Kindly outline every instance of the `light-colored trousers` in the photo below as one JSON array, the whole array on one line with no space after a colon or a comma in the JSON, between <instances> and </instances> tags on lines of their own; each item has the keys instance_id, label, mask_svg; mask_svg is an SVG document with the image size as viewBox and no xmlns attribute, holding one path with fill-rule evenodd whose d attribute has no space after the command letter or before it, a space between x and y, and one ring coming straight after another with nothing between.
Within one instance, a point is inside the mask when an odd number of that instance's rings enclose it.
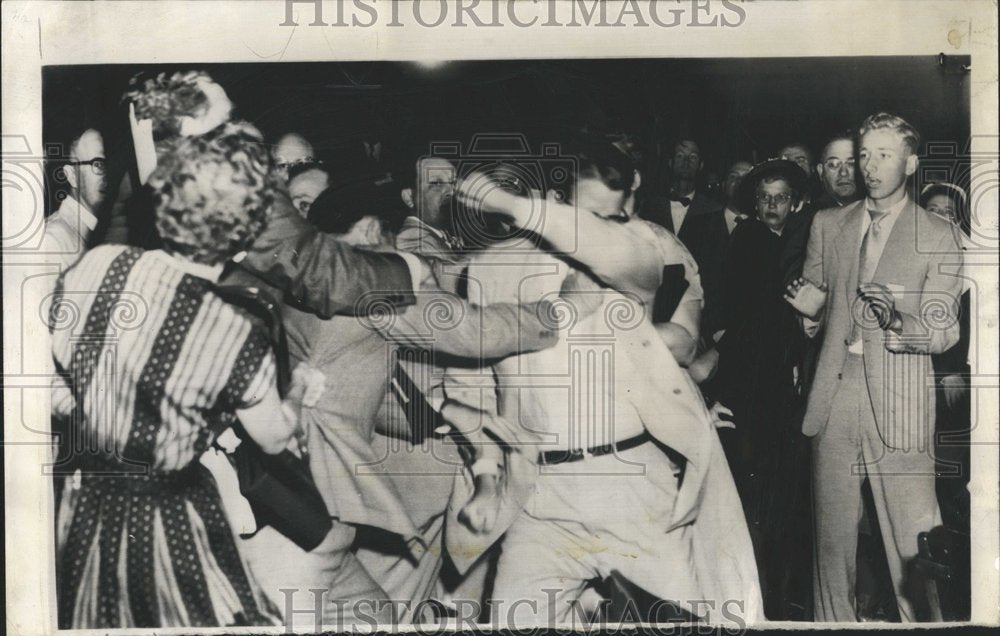
<instances>
[{"instance_id":1,"label":"light-colored trousers","mask_svg":"<svg viewBox=\"0 0 1000 636\"><path fill-rule=\"evenodd\" d=\"M648 443L617 455L613 454L545 467L524 510L507 531L502 544L492 598L492 625L548 625L583 620L599 599L586 586L591 579L607 577L613 569L657 597L672 601L690 612L701 596L694 567L689 526L665 532L677 493L675 467L655 444Z\"/></svg>"},{"instance_id":2,"label":"light-colored trousers","mask_svg":"<svg viewBox=\"0 0 1000 636\"><path fill-rule=\"evenodd\" d=\"M814 600L816 621L854 622L858 620L855 603L856 561L859 522L862 510L861 484L868 476L901 619L906 623L915 620L913 606L904 587L908 563L918 552L918 534L940 524L940 514L935 491L935 467L932 450L915 448L900 450L887 448L879 434L864 374L865 359L860 355L848 354L826 428L813 439L813 476L815 536Z\"/></svg>"}]
</instances>

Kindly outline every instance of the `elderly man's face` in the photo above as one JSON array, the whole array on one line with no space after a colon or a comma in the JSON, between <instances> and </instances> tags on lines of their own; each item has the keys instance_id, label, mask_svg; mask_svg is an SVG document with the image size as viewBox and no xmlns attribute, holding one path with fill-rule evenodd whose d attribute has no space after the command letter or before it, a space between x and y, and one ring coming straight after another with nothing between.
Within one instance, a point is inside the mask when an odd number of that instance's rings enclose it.
<instances>
[{"instance_id":1,"label":"elderly man's face","mask_svg":"<svg viewBox=\"0 0 1000 636\"><path fill-rule=\"evenodd\" d=\"M304 137L294 133L289 133L280 138L274 149L274 162L277 172L287 181L289 168L297 164L315 162L315 153L313 147Z\"/></svg>"},{"instance_id":2,"label":"elderly man's face","mask_svg":"<svg viewBox=\"0 0 1000 636\"><path fill-rule=\"evenodd\" d=\"M293 205L303 217L307 216L312 204L319 195L329 187L329 177L325 171L318 169L310 169L295 176L288 185L289 192Z\"/></svg>"},{"instance_id":3,"label":"elderly man's face","mask_svg":"<svg viewBox=\"0 0 1000 636\"><path fill-rule=\"evenodd\" d=\"M93 212L97 213L106 196L107 183L103 137L97 130L89 129L82 134L71 149L70 160L73 165L67 166L66 170L67 178L76 198Z\"/></svg>"},{"instance_id":4,"label":"elderly man's face","mask_svg":"<svg viewBox=\"0 0 1000 636\"><path fill-rule=\"evenodd\" d=\"M749 162L739 161L732 165L727 173L723 182L724 193L726 197L727 203L735 203L739 188L743 178L751 171L752 167Z\"/></svg>"},{"instance_id":5,"label":"elderly man's face","mask_svg":"<svg viewBox=\"0 0 1000 636\"><path fill-rule=\"evenodd\" d=\"M690 180L694 180L702 166L702 161L698 144L694 141L686 140L675 145L671 161L671 165L673 174L676 178Z\"/></svg>"},{"instance_id":6,"label":"elderly man's face","mask_svg":"<svg viewBox=\"0 0 1000 636\"><path fill-rule=\"evenodd\" d=\"M781 232L794 204L792 187L783 179L776 179L768 183L762 180L758 185L756 191L756 208L759 219L775 232Z\"/></svg>"},{"instance_id":7,"label":"elderly man's face","mask_svg":"<svg viewBox=\"0 0 1000 636\"><path fill-rule=\"evenodd\" d=\"M846 139L839 139L828 144L818 165L818 169L825 191L843 202L856 194L854 146L853 141Z\"/></svg>"},{"instance_id":8,"label":"elderly man's face","mask_svg":"<svg viewBox=\"0 0 1000 636\"><path fill-rule=\"evenodd\" d=\"M805 147L799 144L792 144L781 149L779 154L780 158L789 160L797 164L806 174L811 176L813 168L812 163L812 156L809 150Z\"/></svg>"},{"instance_id":9,"label":"elderly man's face","mask_svg":"<svg viewBox=\"0 0 1000 636\"><path fill-rule=\"evenodd\" d=\"M450 205L454 192L456 177L455 167L448 160L432 157L420 159L417 164L415 205L417 216L430 225L439 229L447 229Z\"/></svg>"}]
</instances>

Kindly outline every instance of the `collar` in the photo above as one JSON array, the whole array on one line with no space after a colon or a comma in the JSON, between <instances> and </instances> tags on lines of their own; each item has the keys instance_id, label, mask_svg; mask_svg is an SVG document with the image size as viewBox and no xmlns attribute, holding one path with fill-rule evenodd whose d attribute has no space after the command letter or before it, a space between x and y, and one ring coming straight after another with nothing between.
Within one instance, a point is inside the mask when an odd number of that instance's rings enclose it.
<instances>
[{"instance_id":1,"label":"collar","mask_svg":"<svg viewBox=\"0 0 1000 636\"><path fill-rule=\"evenodd\" d=\"M897 216L910 201L909 195L902 197L901 200L885 211L887 217L892 217ZM867 196L864 201L865 211L873 210L876 209L874 202Z\"/></svg>"},{"instance_id":2,"label":"collar","mask_svg":"<svg viewBox=\"0 0 1000 636\"><path fill-rule=\"evenodd\" d=\"M207 280L214 283L218 282L224 268L224 264L218 264L212 266L196 263L177 255L171 254L163 250L152 250L148 253L152 254L169 266L190 275Z\"/></svg>"},{"instance_id":3,"label":"collar","mask_svg":"<svg viewBox=\"0 0 1000 636\"><path fill-rule=\"evenodd\" d=\"M429 232L441 240L447 242L454 240L448 233L425 222L419 217L415 215L412 215L407 217L404 222L409 223Z\"/></svg>"},{"instance_id":4,"label":"collar","mask_svg":"<svg viewBox=\"0 0 1000 636\"><path fill-rule=\"evenodd\" d=\"M62 217L68 222L75 227L80 227L81 223L86 228L88 232L94 230L98 223L98 219L85 204L76 199L71 193L62 202L56 213ZM72 223L77 219L80 223Z\"/></svg>"}]
</instances>

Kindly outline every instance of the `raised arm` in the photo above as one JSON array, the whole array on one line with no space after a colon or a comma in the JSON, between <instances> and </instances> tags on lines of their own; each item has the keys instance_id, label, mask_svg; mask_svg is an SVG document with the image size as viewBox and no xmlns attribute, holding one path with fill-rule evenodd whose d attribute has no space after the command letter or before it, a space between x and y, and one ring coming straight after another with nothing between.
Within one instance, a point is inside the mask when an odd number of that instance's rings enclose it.
<instances>
[{"instance_id":1,"label":"raised arm","mask_svg":"<svg viewBox=\"0 0 1000 636\"><path fill-rule=\"evenodd\" d=\"M503 216L517 226L537 233L547 241L551 250L583 265L606 285L619 291L635 294L645 302L651 301L661 281L663 263L655 236L645 224L636 221L622 222L606 219L587 211L579 210L574 206L548 199L518 197L498 187L483 186L487 176L474 173L459 183L456 192L467 208Z\"/></svg>"},{"instance_id":2,"label":"raised arm","mask_svg":"<svg viewBox=\"0 0 1000 636\"><path fill-rule=\"evenodd\" d=\"M540 350L553 346L558 341L558 334L544 321L550 311L548 303L542 302L523 305L500 303L484 307L472 304L456 295L425 284L417 295L414 305L399 312L393 320L381 321L372 320L372 324L388 339L414 347L433 347L435 352L452 356L481 365L486 361L499 359L510 355Z\"/></svg>"},{"instance_id":3,"label":"raised arm","mask_svg":"<svg viewBox=\"0 0 1000 636\"><path fill-rule=\"evenodd\" d=\"M355 248L317 230L297 213L284 193L280 193L269 213L267 228L257 239L242 264L268 282L280 288L321 317L328 318L335 314L355 314L360 300L370 307L376 297L397 307L409 306L415 302L413 276L406 260L398 254L373 252Z\"/></svg>"}]
</instances>

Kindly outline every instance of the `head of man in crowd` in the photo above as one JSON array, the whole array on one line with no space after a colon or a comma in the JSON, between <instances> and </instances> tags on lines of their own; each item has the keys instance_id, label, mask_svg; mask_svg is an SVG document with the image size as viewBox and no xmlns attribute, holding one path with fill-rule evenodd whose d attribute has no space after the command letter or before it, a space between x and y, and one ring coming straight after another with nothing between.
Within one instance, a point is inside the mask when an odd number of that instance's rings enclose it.
<instances>
[{"instance_id":1,"label":"head of man in crowd","mask_svg":"<svg viewBox=\"0 0 1000 636\"><path fill-rule=\"evenodd\" d=\"M453 228L452 209L452 203L457 175L455 166L446 159L435 157L423 157L417 160L412 183L402 189L401 196L404 203L411 213L428 225L442 231L451 232Z\"/></svg>"},{"instance_id":2,"label":"head of man in crowd","mask_svg":"<svg viewBox=\"0 0 1000 636\"><path fill-rule=\"evenodd\" d=\"M971 221L967 201L967 196L965 190L959 186L949 183L942 182L927 185L922 191L920 197L920 203L927 211L940 217L960 227L967 235L970 231Z\"/></svg>"},{"instance_id":3,"label":"head of man in crowd","mask_svg":"<svg viewBox=\"0 0 1000 636\"><path fill-rule=\"evenodd\" d=\"M775 233L780 235L783 231L790 214L795 213L802 207L808 184L807 177L794 162L782 159L772 159L757 165L744 178L741 188L744 209L750 216L755 216Z\"/></svg>"},{"instance_id":4,"label":"head of man in crowd","mask_svg":"<svg viewBox=\"0 0 1000 636\"><path fill-rule=\"evenodd\" d=\"M722 187L726 206L735 211L738 209L738 195L740 191L740 186L744 178L752 170L752 165L749 161L739 160L731 165L722 182Z\"/></svg>"},{"instance_id":5,"label":"head of man in crowd","mask_svg":"<svg viewBox=\"0 0 1000 636\"><path fill-rule=\"evenodd\" d=\"M308 216L310 208L319 195L330 187L330 176L327 170L318 164L298 164L290 167L288 171L288 193L296 210L304 217Z\"/></svg>"},{"instance_id":6,"label":"head of man in crowd","mask_svg":"<svg viewBox=\"0 0 1000 636\"><path fill-rule=\"evenodd\" d=\"M882 112L868 117L863 123L859 131L859 143L858 164L862 172L868 196L878 205L892 206L906 196L906 185L908 178L916 172L918 165L919 134L910 124L898 116Z\"/></svg>"},{"instance_id":7,"label":"head of man in crowd","mask_svg":"<svg viewBox=\"0 0 1000 636\"><path fill-rule=\"evenodd\" d=\"M825 146L816 167L821 182L826 193L842 205L855 199L857 188L855 166L855 152L853 136L849 132L832 138Z\"/></svg>"},{"instance_id":8,"label":"head of man in crowd","mask_svg":"<svg viewBox=\"0 0 1000 636\"><path fill-rule=\"evenodd\" d=\"M292 132L280 137L274 147L273 156L273 163L276 171L286 182L289 178L289 172L292 167L298 165L316 163L314 147L300 134Z\"/></svg>"},{"instance_id":9,"label":"head of man in crowd","mask_svg":"<svg viewBox=\"0 0 1000 636\"><path fill-rule=\"evenodd\" d=\"M69 161L63 170L73 198L94 214L99 212L107 193L106 161L103 137L99 131L91 128L84 131L69 144Z\"/></svg>"},{"instance_id":10,"label":"head of man in crowd","mask_svg":"<svg viewBox=\"0 0 1000 636\"><path fill-rule=\"evenodd\" d=\"M631 208L628 204L634 192L640 186L640 176L632 157L615 146L602 140L584 137L569 146L570 154L575 159L577 166L576 180L567 197L567 202L575 205L579 211L591 212L606 218L626 218Z\"/></svg>"},{"instance_id":11,"label":"head of man in crowd","mask_svg":"<svg viewBox=\"0 0 1000 636\"><path fill-rule=\"evenodd\" d=\"M782 147L778 154L779 157L793 162L808 176L812 176L813 172L813 155L806 144L798 141L794 141Z\"/></svg>"},{"instance_id":12,"label":"head of man in crowd","mask_svg":"<svg viewBox=\"0 0 1000 636\"><path fill-rule=\"evenodd\" d=\"M387 206L384 198L375 185L366 181L358 181L340 187L327 189L317 197L310 209L308 217L310 223L322 232L336 236L339 240L355 246L373 248L393 245L393 234L398 230L402 220L402 216L397 207Z\"/></svg>"},{"instance_id":13,"label":"head of man in crowd","mask_svg":"<svg viewBox=\"0 0 1000 636\"><path fill-rule=\"evenodd\" d=\"M671 187L677 196L687 196L695 191L698 175L704 166L698 143L690 139L680 139L673 145L669 163L671 174Z\"/></svg>"}]
</instances>

